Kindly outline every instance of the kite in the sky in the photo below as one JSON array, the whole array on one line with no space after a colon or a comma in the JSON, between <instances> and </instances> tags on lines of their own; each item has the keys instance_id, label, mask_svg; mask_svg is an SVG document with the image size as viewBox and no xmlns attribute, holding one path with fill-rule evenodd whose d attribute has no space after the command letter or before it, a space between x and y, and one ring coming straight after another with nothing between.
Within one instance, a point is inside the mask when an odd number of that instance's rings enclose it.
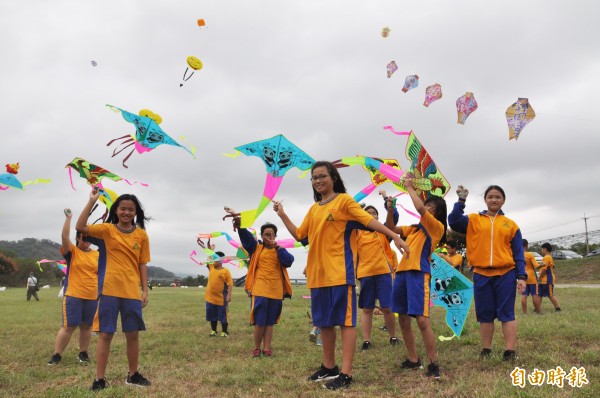
<instances>
[{"instance_id":1,"label":"kite in the sky","mask_svg":"<svg viewBox=\"0 0 600 398\"><path fill-rule=\"evenodd\" d=\"M459 97L456 101L456 106L458 115L458 119L457 123L465 125L464 124L466 121L470 114L477 110L478 106L477 102L472 92L466 92L463 96Z\"/></svg>"},{"instance_id":2,"label":"kite in the sky","mask_svg":"<svg viewBox=\"0 0 600 398\"><path fill-rule=\"evenodd\" d=\"M365 171L369 173L371 179L371 183L357 193L353 197L356 202L360 202L375 190L379 186L384 183L389 181L400 189L404 189L398 183L391 180L381 171L381 167L389 166L391 168L396 169L401 174L401 167L396 159L383 159L375 157L366 157L360 156L359 158L365 159L365 161L361 165ZM336 168L340 168L349 166L354 162L349 158L344 158L333 162ZM382 163L377 164L366 161L366 159L372 159Z\"/></svg>"},{"instance_id":3,"label":"kite in the sky","mask_svg":"<svg viewBox=\"0 0 600 398\"><path fill-rule=\"evenodd\" d=\"M397 71L398 68L396 63L392 60L387 66L387 77L390 78L393 74L393 73Z\"/></svg>"},{"instance_id":4,"label":"kite in the sky","mask_svg":"<svg viewBox=\"0 0 600 398\"><path fill-rule=\"evenodd\" d=\"M20 167L19 162L12 164L6 164L6 173L0 174L0 190L6 190L10 188L14 188L19 189L23 191L25 186L30 185L41 183L48 183L52 180L48 179L38 179L30 181L21 182L15 175L17 174Z\"/></svg>"},{"instance_id":5,"label":"kite in the sky","mask_svg":"<svg viewBox=\"0 0 600 398\"><path fill-rule=\"evenodd\" d=\"M65 274L67 274L67 268L66 261L64 260L55 260L43 259L35 262L37 264L40 271L43 272L41 265L43 263L56 263L56 264L61 271Z\"/></svg>"},{"instance_id":6,"label":"kite in the sky","mask_svg":"<svg viewBox=\"0 0 600 398\"><path fill-rule=\"evenodd\" d=\"M445 261L438 254L433 253L431 259L431 278L430 297L434 305L440 306L446 310L446 323L452 330L454 334L453 336L460 337L468 314L473 297L473 283L453 267ZM449 339L440 336L441 341Z\"/></svg>"},{"instance_id":7,"label":"kite in the sky","mask_svg":"<svg viewBox=\"0 0 600 398\"><path fill-rule=\"evenodd\" d=\"M517 102L508 107L506 111L506 118L509 129L509 140L512 139L518 140L520 134L527 124L535 118L535 112L529 103L527 98L518 98Z\"/></svg>"},{"instance_id":8,"label":"kite in the sky","mask_svg":"<svg viewBox=\"0 0 600 398\"><path fill-rule=\"evenodd\" d=\"M382 28L381 35L383 38L387 38L388 37L391 30L390 28L386 26L387 27Z\"/></svg>"},{"instance_id":9,"label":"kite in the sky","mask_svg":"<svg viewBox=\"0 0 600 398\"><path fill-rule=\"evenodd\" d=\"M437 83L436 82L435 84L428 86L425 91L425 101L423 105L428 108L430 104L442 98L442 94L441 85Z\"/></svg>"},{"instance_id":10,"label":"kite in the sky","mask_svg":"<svg viewBox=\"0 0 600 398\"><path fill-rule=\"evenodd\" d=\"M193 76L195 70L196 71L202 69L203 65L202 63L197 57L193 56L188 56L186 60L188 66L185 71L183 77L183 81L186 82ZM192 71L188 77L187 74L191 67ZM180 87L182 87L184 83L180 83Z\"/></svg>"},{"instance_id":11,"label":"kite in the sky","mask_svg":"<svg viewBox=\"0 0 600 398\"><path fill-rule=\"evenodd\" d=\"M201 27L205 26L205 22L204 19L199 19L197 20L197 24L200 28Z\"/></svg>"},{"instance_id":12,"label":"kite in the sky","mask_svg":"<svg viewBox=\"0 0 600 398\"><path fill-rule=\"evenodd\" d=\"M419 76L417 75L410 75L405 78L404 88L401 90L405 93L408 91L417 87L419 83Z\"/></svg>"},{"instance_id":13,"label":"kite in the sky","mask_svg":"<svg viewBox=\"0 0 600 398\"><path fill-rule=\"evenodd\" d=\"M133 153L135 151L141 154L145 152L150 152L160 145L165 144L183 148L195 158L195 148L188 149L180 144L163 131L159 125L162 121L161 115L156 114L149 110L145 109L141 110L138 115L133 114L124 110L110 105L106 106L117 112L121 112L124 119L135 126L136 130L135 135L126 135L112 140L106 145L109 146L116 141L121 141L114 150L112 157L114 157L127 148L133 145L134 147L124 159L122 163L124 167L128 167L125 163Z\"/></svg>"},{"instance_id":14,"label":"kite in the sky","mask_svg":"<svg viewBox=\"0 0 600 398\"><path fill-rule=\"evenodd\" d=\"M93 60L92 59L91 64L94 68L95 67L97 66L97 62Z\"/></svg>"},{"instance_id":15,"label":"kite in the sky","mask_svg":"<svg viewBox=\"0 0 600 398\"><path fill-rule=\"evenodd\" d=\"M282 135L280 134L270 138L254 142L236 147L236 154L226 156L235 157L242 153L248 156L257 156L263 161L266 167L267 175L262 198L257 209L249 210L240 213L241 217L241 228L250 228L255 220L263 211L272 200L276 194L286 172L292 168L295 167L303 171L309 170L316 161Z\"/></svg>"}]
</instances>

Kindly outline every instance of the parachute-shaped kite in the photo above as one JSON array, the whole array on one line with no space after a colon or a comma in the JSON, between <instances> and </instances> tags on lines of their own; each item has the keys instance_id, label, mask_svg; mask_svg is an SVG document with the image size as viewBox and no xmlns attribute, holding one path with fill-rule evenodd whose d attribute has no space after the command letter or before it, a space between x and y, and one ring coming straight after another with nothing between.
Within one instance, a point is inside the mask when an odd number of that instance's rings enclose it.
<instances>
[{"instance_id":1,"label":"parachute-shaped kite","mask_svg":"<svg viewBox=\"0 0 600 398\"><path fill-rule=\"evenodd\" d=\"M188 66L185 71L183 77L183 81L185 82L191 78L196 70L200 70L203 66L202 62L196 57L194 56L188 56L186 60ZM192 69L191 75L187 76L187 74L190 68ZM182 87L184 83L180 83L180 87Z\"/></svg>"},{"instance_id":2,"label":"parachute-shaped kite","mask_svg":"<svg viewBox=\"0 0 600 398\"><path fill-rule=\"evenodd\" d=\"M145 152L149 152L153 150L158 146L164 144L175 146L182 148L192 155L195 159L195 148L188 149L180 144L163 131L159 125L162 121L161 115L156 114L149 110L145 109L141 110L138 115L133 114L124 110L110 105L106 106L113 110L120 112L126 121L133 124L136 129L135 136L131 135L126 135L112 140L106 145L109 146L116 141L121 141L114 150L112 158L131 146L135 146L124 159L122 163L124 167L128 167L125 163L133 153L135 151L141 154Z\"/></svg>"},{"instance_id":3,"label":"parachute-shaped kite","mask_svg":"<svg viewBox=\"0 0 600 398\"><path fill-rule=\"evenodd\" d=\"M426 88L425 95L425 101L423 105L428 108L430 104L442 98L442 94L441 85L437 83L436 83L432 85L431 85Z\"/></svg>"},{"instance_id":4,"label":"parachute-shaped kite","mask_svg":"<svg viewBox=\"0 0 600 398\"><path fill-rule=\"evenodd\" d=\"M417 87L419 83L419 76L417 75L410 75L405 78L404 88L401 90L405 93L408 91Z\"/></svg>"},{"instance_id":5,"label":"parachute-shaped kite","mask_svg":"<svg viewBox=\"0 0 600 398\"><path fill-rule=\"evenodd\" d=\"M464 124L466 121L470 114L477 110L478 106L477 102L472 92L466 92L463 96L459 97L456 101L456 106L458 115L458 119L457 123L465 125Z\"/></svg>"},{"instance_id":6,"label":"parachute-shaped kite","mask_svg":"<svg viewBox=\"0 0 600 398\"><path fill-rule=\"evenodd\" d=\"M390 78L393 74L393 73L397 71L398 68L396 63L392 60L387 66L387 77Z\"/></svg>"},{"instance_id":7,"label":"parachute-shaped kite","mask_svg":"<svg viewBox=\"0 0 600 398\"><path fill-rule=\"evenodd\" d=\"M535 113L533 109L530 105L527 98L518 98L517 102L508 107L506 111L506 118L509 129L509 140L512 139L518 140L520 134L527 124L535 118Z\"/></svg>"}]
</instances>

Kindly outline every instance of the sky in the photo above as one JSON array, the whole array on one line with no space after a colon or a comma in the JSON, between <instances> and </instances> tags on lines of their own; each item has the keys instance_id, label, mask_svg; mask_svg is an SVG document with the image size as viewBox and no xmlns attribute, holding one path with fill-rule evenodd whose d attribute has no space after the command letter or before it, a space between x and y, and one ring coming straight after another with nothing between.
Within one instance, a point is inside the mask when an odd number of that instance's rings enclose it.
<instances>
[{"instance_id":1,"label":"sky","mask_svg":"<svg viewBox=\"0 0 600 398\"><path fill-rule=\"evenodd\" d=\"M51 179L50 183L0 191L0 240L14 241L29 237L59 241L66 207L78 215L90 193L85 181L74 175L72 190L65 164L79 156L129 180L147 183L148 187L107 180L103 185L119 193L137 194L152 221L146 226L151 244L151 265L190 275L207 273L189 259L198 233L224 231L234 235L229 221L223 221L224 205L239 210L255 209L261 197L267 171L258 157L226 157L236 146L282 134L317 160L334 160L347 156L362 155L397 159L404 169L410 164L405 156L406 137L392 135L382 127L391 124L397 131L413 130L452 186L446 198L450 209L457 198L455 188L462 184L470 190L466 212L484 210L483 191L492 183L503 187L507 196L503 211L518 224L525 238L535 241L584 231L584 215L588 230L600 230L600 118L597 95L600 83L599 3L580 0L488 1L364 1L348 0L112 1L93 2L29 0L0 3L0 86L2 131L0 165L20 162L19 180ZM163 145L150 153L132 155L124 169L121 155L113 156L109 141L136 131L119 115L104 105L110 104L134 113L147 108L163 117L162 129L185 146L196 148L196 159L179 147ZM310 181L294 168L287 173L277 195L293 222L299 225L313 201ZM537 117L525 127L518 141L510 140L504 111L519 98L527 98ZM463 125L457 124L455 100L467 92L473 92L479 106ZM371 181L359 166L340 170L349 193L353 195ZM443 98L424 108L424 88L435 83L442 85ZM255 221L256 228L268 220L281 226L279 238L291 237L270 207ZM305 249L294 249L296 259L289 276L301 279L306 260ZM187 57L194 54L204 66L183 83ZM404 77L417 74L420 86L403 94ZM228 255L236 253L221 237L212 241ZM374 194L364 200L384 213L381 199ZM394 59L399 68L390 79L386 74L386 65ZM404 213L399 223L410 224L415 220ZM230 265L234 278L246 272ZM386 39L380 33L387 25L392 30ZM380 186L391 193L396 190L390 183ZM196 25L199 18L205 19L206 27Z\"/></svg>"}]
</instances>

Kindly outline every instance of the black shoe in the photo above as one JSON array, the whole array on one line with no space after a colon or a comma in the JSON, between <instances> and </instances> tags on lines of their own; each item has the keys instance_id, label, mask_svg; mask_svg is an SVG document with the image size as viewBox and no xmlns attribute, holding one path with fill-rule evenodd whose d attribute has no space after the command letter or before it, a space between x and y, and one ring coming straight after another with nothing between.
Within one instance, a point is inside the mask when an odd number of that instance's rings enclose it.
<instances>
[{"instance_id":1,"label":"black shoe","mask_svg":"<svg viewBox=\"0 0 600 398\"><path fill-rule=\"evenodd\" d=\"M329 390L335 390L349 388L352 382L352 377L349 376L343 373L339 373L339 376L328 382L323 387Z\"/></svg>"},{"instance_id":2,"label":"black shoe","mask_svg":"<svg viewBox=\"0 0 600 398\"><path fill-rule=\"evenodd\" d=\"M414 370L423 369L423 367L420 358L416 361L418 362L414 362L410 361L408 358L403 362L400 364L401 369L409 369Z\"/></svg>"},{"instance_id":3,"label":"black shoe","mask_svg":"<svg viewBox=\"0 0 600 398\"><path fill-rule=\"evenodd\" d=\"M561 312L562 311L560 307L556 307L555 310L555 312Z\"/></svg>"},{"instance_id":4,"label":"black shoe","mask_svg":"<svg viewBox=\"0 0 600 398\"><path fill-rule=\"evenodd\" d=\"M503 361L508 362L515 362L518 358L517 353L513 350L505 350L503 356Z\"/></svg>"},{"instance_id":5,"label":"black shoe","mask_svg":"<svg viewBox=\"0 0 600 398\"><path fill-rule=\"evenodd\" d=\"M339 369L337 365L330 369L326 368L322 363L320 368L308 378L308 381L317 382L331 379L336 378L340 375Z\"/></svg>"},{"instance_id":6,"label":"black shoe","mask_svg":"<svg viewBox=\"0 0 600 398\"><path fill-rule=\"evenodd\" d=\"M438 379L441 377L440 374L439 365L435 362L431 362L428 366L426 376L429 378Z\"/></svg>"},{"instance_id":7,"label":"black shoe","mask_svg":"<svg viewBox=\"0 0 600 398\"><path fill-rule=\"evenodd\" d=\"M131 385L142 386L146 387L151 385L150 381L143 377L140 373L136 371L133 375L128 374L126 380L126 384Z\"/></svg>"},{"instance_id":8,"label":"black shoe","mask_svg":"<svg viewBox=\"0 0 600 398\"><path fill-rule=\"evenodd\" d=\"M481 352L480 353L480 359L488 359L490 358L492 354L492 350L487 348L483 348Z\"/></svg>"},{"instance_id":9,"label":"black shoe","mask_svg":"<svg viewBox=\"0 0 600 398\"><path fill-rule=\"evenodd\" d=\"M401 340L396 337L391 337L389 340L389 341L392 346L399 345L401 342Z\"/></svg>"},{"instance_id":10,"label":"black shoe","mask_svg":"<svg viewBox=\"0 0 600 398\"><path fill-rule=\"evenodd\" d=\"M53 355L48 363L48 365L54 365L58 364L61 360L62 358L60 354L57 353L53 354Z\"/></svg>"},{"instance_id":11,"label":"black shoe","mask_svg":"<svg viewBox=\"0 0 600 398\"><path fill-rule=\"evenodd\" d=\"M92 385L91 388L92 391L96 391L104 389L107 387L107 383L105 378L100 378L102 379L96 379L94 380Z\"/></svg>"},{"instance_id":12,"label":"black shoe","mask_svg":"<svg viewBox=\"0 0 600 398\"><path fill-rule=\"evenodd\" d=\"M364 341L362 345L362 346L361 350L364 351L371 349L372 345L373 344L369 341Z\"/></svg>"},{"instance_id":13,"label":"black shoe","mask_svg":"<svg viewBox=\"0 0 600 398\"><path fill-rule=\"evenodd\" d=\"M78 358L81 363L89 363L90 361L89 357L87 352L80 352L78 356Z\"/></svg>"}]
</instances>

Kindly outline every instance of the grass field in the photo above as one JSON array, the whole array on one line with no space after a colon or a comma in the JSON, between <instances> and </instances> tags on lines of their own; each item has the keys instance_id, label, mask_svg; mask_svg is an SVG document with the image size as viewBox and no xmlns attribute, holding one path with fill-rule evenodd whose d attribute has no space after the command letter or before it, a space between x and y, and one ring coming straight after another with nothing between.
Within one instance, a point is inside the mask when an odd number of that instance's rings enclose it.
<instances>
[{"instance_id":1,"label":"grass field","mask_svg":"<svg viewBox=\"0 0 600 398\"><path fill-rule=\"evenodd\" d=\"M166 397L309 397L336 395L352 397L400 396L405 397L492 397L519 396L534 397L565 396L600 397L600 308L600 289L569 288L556 290L564 312L554 313L548 299L543 302L544 315L521 315L518 303L519 340L517 364L505 364L501 358L503 348L499 325L494 342L494 357L484 362L478 359L480 348L478 329L472 309L462 338L437 343L442 379L437 382L426 379L423 372L401 371L397 365L405 358L404 346L391 347L387 342L387 334L377 329L373 331L373 349L365 353L356 350L354 370L354 383L350 390L328 393L320 384L303 381L319 366L322 356L320 348L307 341L309 326L307 315L309 301L301 297L308 294L306 287L296 287L293 300L285 300L282 321L275 329L272 358L251 359L252 328L248 323L249 302L241 288L235 288L230 309L230 338L208 338L209 326L204 320L203 290L196 288L155 288L150 295L150 302L144 313L147 329L141 336L140 371L153 382L149 389L125 386L124 379L127 371L124 336L121 332L114 337L107 373L110 388L96 395L89 391L95 372L94 359L89 366L78 364L76 335L64 354L62 362L55 367L46 364L53 352L53 342L60 323L60 301L57 297L58 288L41 289L39 302L25 302L25 288L13 288L0 293L0 397L72 397L87 396L122 397L143 396ZM566 379L563 389L552 385L534 386L527 383L524 389L512 385L511 372L517 365L528 373L537 369L546 371L560 366L567 374L573 366L584 367L589 384L571 388ZM443 311L435 306L431 318L435 335L451 335L443 320ZM417 330L418 352L424 356L424 350ZM381 316L374 318L374 327L384 324ZM89 352L93 358L96 337ZM359 332L357 346L362 342Z\"/></svg>"}]
</instances>

